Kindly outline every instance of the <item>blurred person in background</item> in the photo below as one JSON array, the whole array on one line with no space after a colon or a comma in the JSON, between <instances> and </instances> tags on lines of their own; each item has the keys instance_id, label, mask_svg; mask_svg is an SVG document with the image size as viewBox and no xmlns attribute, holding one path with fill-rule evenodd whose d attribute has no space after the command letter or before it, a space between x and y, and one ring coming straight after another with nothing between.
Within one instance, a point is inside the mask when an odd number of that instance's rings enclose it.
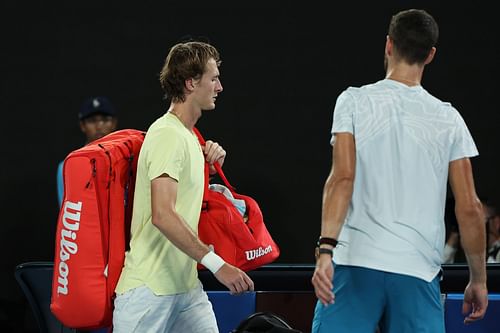
<instances>
[{"instance_id":1,"label":"blurred person in background","mask_svg":"<svg viewBox=\"0 0 500 333\"><path fill-rule=\"evenodd\" d=\"M118 121L116 110L108 98L100 96L90 97L84 101L78 114L80 128L85 137L85 145L108 134L116 130ZM57 173L57 191L59 207L60 207L64 196L63 170L64 160L58 164Z\"/></svg>"}]
</instances>

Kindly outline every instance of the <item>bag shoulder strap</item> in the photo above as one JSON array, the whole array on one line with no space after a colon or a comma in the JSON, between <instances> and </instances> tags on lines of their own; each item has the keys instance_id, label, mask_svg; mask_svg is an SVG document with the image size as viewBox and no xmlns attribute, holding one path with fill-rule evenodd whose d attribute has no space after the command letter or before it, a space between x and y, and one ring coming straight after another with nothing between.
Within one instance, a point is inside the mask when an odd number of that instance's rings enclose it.
<instances>
[{"instance_id":1,"label":"bag shoulder strap","mask_svg":"<svg viewBox=\"0 0 500 333\"><path fill-rule=\"evenodd\" d=\"M214 162L214 166L218 174L226 186L227 187L229 188L231 192L234 192L234 187L230 184L225 175L222 169L222 168L218 162ZM199 130L195 127L192 128L194 132L198 138L200 145L204 146L206 142ZM209 177L208 170L209 172L208 164L209 163L205 162L205 187L208 188L208 183Z\"/></svg>"}]
</instances>

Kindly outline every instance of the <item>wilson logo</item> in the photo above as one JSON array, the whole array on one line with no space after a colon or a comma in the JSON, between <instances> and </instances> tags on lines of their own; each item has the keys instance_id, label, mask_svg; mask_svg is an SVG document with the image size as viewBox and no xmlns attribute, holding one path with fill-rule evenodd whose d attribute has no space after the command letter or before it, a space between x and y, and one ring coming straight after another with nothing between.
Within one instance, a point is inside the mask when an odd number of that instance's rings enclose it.
<instances>
[{"instance_id":1,"label":"wilson logo","mask_svg":"<svg viewBox=\"0 0 500 333\"><path fill-rule=\"evenodd\" d=\"M76 242L77 232L79 230L80 218L82 203L81 202L73 203L75 202L66 201L64 205L63 222L63 227L61 231L60 248L60 261L58 267L58 284L57 293L68 295L68 283L69 267L67 263L71 256L77 253L78 249L78 246Z\"/></svg>"},{"instance_id":2,"label":"wilson logo","mask_svg":"<svg viewBox=\"0 0 500 333\"><path fill-rule=\"evenodd\" d=\"M260 247L259 248L247 251L245 251L247 261L248 260L249 261L254 260L267 254L271 252L272 252L272 246L270 245L269 244L266 248Z\"/></svg>"}]
</instances>

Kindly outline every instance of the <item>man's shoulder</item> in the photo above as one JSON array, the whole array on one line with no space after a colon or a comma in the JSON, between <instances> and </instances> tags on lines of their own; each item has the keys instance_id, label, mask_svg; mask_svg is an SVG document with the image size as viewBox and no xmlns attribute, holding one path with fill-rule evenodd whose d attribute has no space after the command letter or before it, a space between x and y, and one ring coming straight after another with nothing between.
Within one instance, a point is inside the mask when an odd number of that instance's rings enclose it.
<instances>
[{"instance_id":1,"label":"man's shoulder","mask_svg":"<svg viewBox=\"0 0 500 333\"><path fill-rule=\"evenodd\" d=\"M146 136L159 135L171 135L178 136L182 135L183 129L179 124L169 117L163 116L156 120L151 124L146 132Z\"/></svg>"},{"instance_id":2,"label":"man's shoulder","mask_svg":"<svg viewBox=\"0 0 500 333\"><path fill-rule=\"evenodd\" d=\"M184 128L180 127L177 123L173 122L168 119L162 119L160 118L151 125L147 131L146 134L143 145L147 146L159 144L165 144L172 145L185 143L187 140L187 133L190 133Z\"/></svg>"},{"instance_id":3,"label":"man's shoulder","mask_svg":"<svg viewBox=\"0 0 500 333\"><path fill-rule=\"evenodd\" d=\"M384 84L384 80L379 80L379 81L368 83L361 85L357 86L351 85L353 86L349 86L341 93L346 94L350 94L354 96L360 95L362 94L369 93L383 89L387 89L387 88Z\"/></svg>"},{"instance_id":4,"label":"man's shoulder","mask_svg":"<svg viewBox=\"0 0 500 333\"><path fill-rule=\"evenodd\" d=\"M387 93L391 91L395 87L386 79L358 86L348 86L341 94L347 94L354 98L360 98L372 96L387 96ZM416 96L428 106L431 106L432 108L442 110L442 112L446 112L450 115L458 113L458 111L453 107L452 103L443 100L433 95L421 86L418 87L420 88L409 93L412 98Z\"/></svg>"},{"instance_id":5,"label":"man's shoulder","mask_svg":"<svg viewBox=\"0 0 500 333\"><path fill-rule=\"evenodd\" d=\"M342 91L337 97L337 103L345 103L346 101L350 101L356 103L374 94L378 94L376 92L378 88L379 81L374 83L366 84L359 86L349 86Z\"/></svg>"},{"instance_id":6,"label":"man's shoulder","mask_svg":"<svg viewBox=\"0 0 500 333\"><path fill-rule=\"evenodd\" d=\"M451 121L455 122L459 114L458 110L453 106L451 102L444 101L433 95L429 93L424 89L423 92L424 93L425 105L427 105L427 110L432 111L433 109L434 114L438 117L442 119L447 119Z\"/></svg>"},{"instance_id":7,"label":"man's shoulder","mask_svg":"<svg viewBox=\"0 0 500 333\"><path fill-rule=\"evenodd\" d=\"M422 89L423 94L426 99L431 103L433 103L436 105L445 109L454 109L451 102L443 100L434 95L430 93L425 89Z\"/></svg>"}]
</instances>

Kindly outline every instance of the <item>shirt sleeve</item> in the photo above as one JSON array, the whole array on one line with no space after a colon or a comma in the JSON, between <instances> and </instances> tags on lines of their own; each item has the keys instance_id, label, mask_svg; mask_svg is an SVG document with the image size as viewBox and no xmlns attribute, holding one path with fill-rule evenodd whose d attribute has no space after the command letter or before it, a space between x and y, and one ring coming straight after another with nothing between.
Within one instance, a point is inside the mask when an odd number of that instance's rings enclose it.
<instances>
[{"instance_id":1,"label":"shirt sleeve","mask_svg":"<svg viewBox=\"0 0 500 333\"><path fill-rule=\"evenodd\" d=\"M354 127L353 116L355 108L355 104L354 97L347 91L343 91L339 96L336 102L333 114L333 122L331 132L332 136L330 142L333 145L335 141L335 133L347 132L354 135Z\"/></svg>"},{"instance_id":2,"label":"shirt sleeve","mask_svg":"<svg viewBox=\"0 0 500 333\"><path fill-rule=\"evenodd\" d=\"M157 131L151 135L148 147L146 161L148 173L148 178L152 180L164 174L166 174L179 182L179 176L185 161L185 143L181 135L174 129L168 130Z\"/></svg>"},{"instance_id":3,"label":"shirt sleeve","mask_svg":"<svg viewBox=\"0 0 500 333\"><path fill-rule=\"evenodd\" d=\"M459 113L455 109L457 115L454 139L450 153L450 161L468 157L473 157L479 155L477 148L471 135L463 119Z\"/></svg>"}]
</instances>

